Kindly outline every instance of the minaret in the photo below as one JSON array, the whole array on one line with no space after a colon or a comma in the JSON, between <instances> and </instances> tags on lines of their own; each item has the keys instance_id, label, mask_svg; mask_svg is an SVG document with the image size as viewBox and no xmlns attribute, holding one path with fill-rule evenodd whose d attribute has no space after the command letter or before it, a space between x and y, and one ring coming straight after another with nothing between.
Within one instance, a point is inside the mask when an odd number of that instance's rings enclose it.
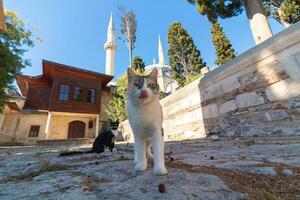
<instances>
[{"instance_id":1,"label":"minaret","mask_svg":"<svg viewBox=\"0 0 300 200\"><path fill-rule=\"evenodd\" d=\"M115 30L114 28L112 14L111 14L109 23L107 33L107 40L105 44L104 43L104 48L106 51L106 59L105 74L114 76L114 70L115 58L115 54L117 47L114 40L115 38Z\"/></svg>"},{"instance_id":2,"label":"minaret","mask_svg":"<svg viewBox=\"0 0 300 200\"><path fill-rule=\"evenodd\" d=\"M160 36L159 34L158 48L158 52L159 62L158 63L162 65L166 64L165 63L164 56L164 52L161 41Z\"/></svg>"}]
</instances>

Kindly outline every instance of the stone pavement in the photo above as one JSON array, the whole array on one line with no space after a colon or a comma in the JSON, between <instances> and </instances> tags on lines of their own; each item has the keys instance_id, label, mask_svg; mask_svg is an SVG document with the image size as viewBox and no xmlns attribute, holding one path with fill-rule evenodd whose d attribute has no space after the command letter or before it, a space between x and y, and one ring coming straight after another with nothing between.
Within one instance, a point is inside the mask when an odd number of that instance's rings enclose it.
<instances>
[{"instance_id":1,"label":"stone pavement","mask_svg":"<svg viewBox=\"0 0 300 200\"><path fill-rule=\"evenodd\" d=\"M106 152L102 154L82 154L65 157L60 157L59 153L75 149L85 150L89 148L77 147L70 148L60 147L20 147L0 148L0 199L110 199L141 199L145 200L156 199L170 199L174 200L191 199L214 199L218 200L227 199L300 199L300 137L278 138L252 138L245 140L213 140L207 139L190 141L166 142L166 162L169 174L165 176L155 176L152 171L153 165L151 161L146 172L135 172L132 165L133 153L133 145L117 144L118 151L114 153ZM159 192L158 186L161 182L166 187L163 193Z\"/></svg>"}]
</instances>

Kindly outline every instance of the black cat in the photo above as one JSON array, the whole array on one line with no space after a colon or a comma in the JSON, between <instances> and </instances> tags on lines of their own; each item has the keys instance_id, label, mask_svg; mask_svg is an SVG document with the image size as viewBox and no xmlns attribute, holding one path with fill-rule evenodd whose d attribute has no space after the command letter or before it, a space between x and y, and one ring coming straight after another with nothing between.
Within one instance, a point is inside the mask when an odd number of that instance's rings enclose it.
<instances>
[{"instance_id":1,"label":"black cat","mask_svg":"<svg viewBox=\"0 0 300 200\"><path fill-rule=\"evenodd\" d=\"M112 152L116 150L115 147L115 142L118 135L118 131L117 131L119 124L119 122L118 121L114 122L110 121L110 130L107 131L102 133L103 134L98 135L93 144L92 150L88 151L74 151L61 153L59 156L68 156L77 154L90 153L101 153L105 151L105 148L110 148L108 149Z\"/></svg>"},{"instance_id":2,"label":"black cat","mask_svg":"<svg viewBox=\"0 0 300 200\"><path fill-rule=\"evenodd\" d=\"M104 152L107 146L112 153L115 149L115 141L118 135L118 131L117 131L119 124L118 120L117 122L110 122L110 130L107 131L103 133L98 136L97 137L94 142L93 145L91 152L94 153L100 153Z\"/></svg>"}]
</instances>

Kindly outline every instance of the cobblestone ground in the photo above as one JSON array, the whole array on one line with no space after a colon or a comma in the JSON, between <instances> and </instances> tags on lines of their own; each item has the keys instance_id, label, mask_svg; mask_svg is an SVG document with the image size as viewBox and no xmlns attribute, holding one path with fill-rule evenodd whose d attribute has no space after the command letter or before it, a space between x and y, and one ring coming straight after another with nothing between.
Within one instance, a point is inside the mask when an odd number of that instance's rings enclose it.
<instances>
[{"instance_id":1,"label":"cobblestone ground","mask_svg":"<svg viewBox=\"0 0 300 200\"><path fill-rule=\"evenodd\" d=\"M220 140L214 141L209 139L177 142L166 142L166 149L165 153L166 163L169 173L165 176L157 176L152 173L153 163L149 163L148 169L144 172L135 172L132 165L133 153L133 145L117 144L118 151L114 153L106 152L102 154L80 154L62 158L59 153L71 150L87 150L87 147L4 147L0 148L0 199L119 199L170 199L174 200L191 199L214 199L218 200L227 199L300 199L300 138L276 138L253 138L245 140ZM162 184L166 187L163 193L159 192L158 185Z\"/></svg>"}]
</instances>

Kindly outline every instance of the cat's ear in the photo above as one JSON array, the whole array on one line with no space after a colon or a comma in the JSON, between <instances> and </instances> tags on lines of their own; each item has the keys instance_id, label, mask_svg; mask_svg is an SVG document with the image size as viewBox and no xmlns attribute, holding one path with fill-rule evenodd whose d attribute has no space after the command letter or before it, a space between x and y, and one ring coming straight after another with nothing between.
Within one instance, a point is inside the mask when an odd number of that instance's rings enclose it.
<instances>
[{"instance_id":1,"label":"cat's ear","mask_svg":"<svg viewBox=\"0 0 300 200\"><path fill-rule=\"evenodd\" d=\"M149 77L153 80L157 81L158 72L157 68L154 68L149 75Z\"/></svg>"},{"instance_id":2,"label":"cat's ear","mask_svg":"<svg viewBox=\"0 0 300 200\"><path fill-rule=\"evenodd\" d=\"M130 80L134 77L136 76L134 72L131 68L128 68L127 71L128 80Z\"/></svg>"}]
</instances>

